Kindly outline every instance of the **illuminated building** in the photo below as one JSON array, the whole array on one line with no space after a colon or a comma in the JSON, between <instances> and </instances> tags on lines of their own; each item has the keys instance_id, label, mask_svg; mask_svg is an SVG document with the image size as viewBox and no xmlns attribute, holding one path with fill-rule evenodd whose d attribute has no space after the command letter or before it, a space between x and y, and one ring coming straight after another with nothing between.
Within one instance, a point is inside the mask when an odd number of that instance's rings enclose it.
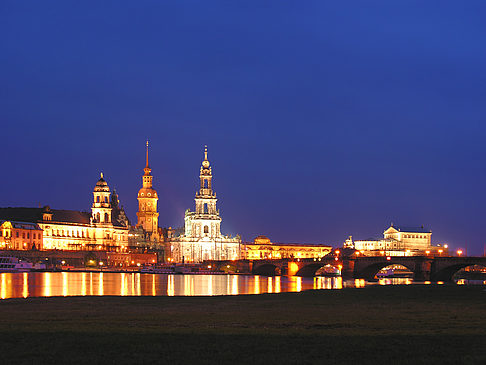
<instances>
[{"instance_id":1,"label":"illuminated building","mask_svg":"<svg viewBox=\"0 0 486 365\"><path fill-rule=\"evenodd\" d=\"M158 195L156 191L153 187L153 178L149 164L149 157L148 140L146 143L146 164L144 170L144 174L142 177L142 186L139 191L137 197L138 200L137 225L130 227L129 236L129 245L130 249L156 250L159 256L159 260L163 261L164 251L164 242L162 229L158 227L158 218L159 214L157 211Z\"/></svg>"},{"instance_id":2,"label":"illuminated building","mask_svg":"<svg viewBox=\"0 0 486 365\"><path fill-rule=\"evenodd\" d=\"M36 223L12 221L0 221L0 249L25 250L37 249L41 250L43 247L43 229Z\"/></svg>"},{"instance_id":3,"label":"illuminated building","mask_svg":"<svg viewBox=\"0 0 486 365\"><path fill-rule=\"evenodd\" d=\"M383 232L384 238L376 240L371 239L367 240L358 240L353 242L351 235L346 241L344 247L353 248L361 252L366 255L408 256L413 256L429 254L436 255L446 251L447 247L440 246L432 246L431 241L432 232L424 227L400 227L392 225Z\"/></svg>"},{"instance_id":4,"label":"illuminated building","mask_svg":"<svg viewBox=\"0 0 486 365\"><path fill-rule=\"evenodd\" d=\"M129 223L123 210L118 205L118 197L115 192L111 194L107 183L102 175L97 182L93 191L93 200L91 213L71 210L60 210L52 209L48 206L41 208L0 208L0 219L36 223L43 230L43 249L52 250L96 250L125 251L128 245L128 237Z\"/></svg>"},{"instance_id":5,"label":"illuminated building","mask_svg":"<svg viewBox=\"0 0 486 365\"><path fill-rule=\"evenodd\" d=\"M200 188L195 197L195 211L187 210L185 214L185 227L184 234L174 238L169 239L168 245L170 245L171 259L176 262L200 262L204 260L234 260L240 258L240 238L226 236L221 234L221 223L222 219L216 207L217 199L212 187L212 169L209 162L206 147L205 152L205 156L200 169Z\"/></svg>"},{"instance_id":6,"label":"illuminated building","mask_svg":"<svg viewBox=\"0 0 486 365\"><path fill-rule=\"evenodd\" d=\"M159 214L157 211L157 206L158 198L156 190L153 189L152 182L153 178L151 175L151 170L149 166L148 149L148 142L147 140L146 149L146 165L144 169L144 174L142 178L142 188L139 190L137 199L139 204L139 209L137 213L138 220L137 227L141 228L151 236L152 240L157 240L159 236L158 219Z\"/></svg>"},{"instance_id":7,"label":"illuminated building","mask_svg":"<svg viewBox=\"0 0 486 365\"><path fill-rule=\"evenodd\" d=\"M242 246L242 258L250 260L273 259L298 258L321 258L327 255L332 250L331 246L320 244L285 243L272 243L270 239L262 235L257 237L256 237L252 243L244 243Z\"/></svg>"}]
</instances>

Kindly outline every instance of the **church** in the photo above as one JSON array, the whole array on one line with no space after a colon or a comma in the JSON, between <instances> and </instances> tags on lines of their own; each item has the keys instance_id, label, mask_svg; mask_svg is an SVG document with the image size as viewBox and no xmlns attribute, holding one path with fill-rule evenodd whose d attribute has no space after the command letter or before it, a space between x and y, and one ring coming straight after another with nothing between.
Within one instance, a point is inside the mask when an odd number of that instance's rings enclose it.
<instances>
[{"instance_id":1,"label":"church","mask_svg":"<svg viewBox=\"0 0 486 365\"><path fill-rule=\"evenodd\" d=\"M200 170L200 187L195 197L195 211L187 210L185 214L184 225L184 233L176 237L168 237L167 249L170 253L170 261L174 262L195 263L201 262L205 260L236 260L240 258L240 250L241 240L239 236L234 237L226 236L221 233L221 225L222 219L216 205L217 201L216 194L213 190L212 181L212 168L208 159L207 147L205 147L204 158Z\"/></svg>"}]
</instances>

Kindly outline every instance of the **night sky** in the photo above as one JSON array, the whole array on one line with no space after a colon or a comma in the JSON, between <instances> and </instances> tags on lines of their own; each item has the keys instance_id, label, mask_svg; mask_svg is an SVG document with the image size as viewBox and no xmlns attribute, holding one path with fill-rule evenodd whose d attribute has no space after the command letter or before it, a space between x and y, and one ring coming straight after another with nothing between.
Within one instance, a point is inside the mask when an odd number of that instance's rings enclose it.
<instances>
[{"instance_id":1,"label":"night sky","mask_svg":"<svg viewBox=\"0 0 486 365\"><path fill-rule=\"evenodd\" d=\"M182 226L185 208L193 208L205 143L208 147L224 234L241 234L245 242L263 233L276 242L305 242L341 245L349 234L356 239L380 237L389 224L430 227L433 241L468 250L468 254L482 254L485 246L486 194L485 140L486 134L486 3L482 1L373 1L369 2L303 1L137 1L4 1L0 2L0 109L2 162L0 206L29 206L48 205L56 209L90 210L94 186L102 170L110 187L116 189L132 223L136 221L137 197L145 160L145 139L151 140L150 164L159 198L160 226Z\"/></svg>"}]
</instances>

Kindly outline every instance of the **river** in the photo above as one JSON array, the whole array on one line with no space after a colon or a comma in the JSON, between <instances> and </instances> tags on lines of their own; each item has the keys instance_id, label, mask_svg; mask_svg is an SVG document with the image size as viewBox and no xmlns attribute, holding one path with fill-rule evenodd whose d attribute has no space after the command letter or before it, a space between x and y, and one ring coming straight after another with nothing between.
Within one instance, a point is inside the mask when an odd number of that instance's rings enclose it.
<instances>
[{"instance_id":1,"label":"river","mask_svg":"<svg viewBox=\"0 0 486 365\"><path fill-rule=\"evenodd\" d=\"M349 281L344 281L339 277L318 277L310 278L278 276L270 277L251 275L187 275L124 273L80 272L27 272L23 273L0 273L0 299L38 297L67 296L101 296L105 295L116 296L201 296L253 294L289 292L298 292L310 289L341 289L347 287L354 287L361 288L370 285L377 285L412 284L412 279L382 279L375 283L368 283L361 279Z\"/></svg>"}]
</instances>

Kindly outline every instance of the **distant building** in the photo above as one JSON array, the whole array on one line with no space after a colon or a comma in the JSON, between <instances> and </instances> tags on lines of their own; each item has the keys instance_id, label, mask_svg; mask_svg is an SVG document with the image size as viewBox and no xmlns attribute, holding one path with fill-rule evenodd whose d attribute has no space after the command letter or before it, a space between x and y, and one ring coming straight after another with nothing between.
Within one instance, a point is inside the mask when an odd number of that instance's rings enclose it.
<instances>
[{"instance_id":1,"label":"distant building","mask_svg":"<svg viewBox=\"0 0 486 365\"><path fill-rule=\"evenodd\" d=\"M201 262L205 260L235 260L240 258L240 245L241 241L239 237L230 237L221 234L221 223L222 219L219 212L216 207L217 198L212 188L212 169L208 160L207 151L207 147L205 150L205 156L200 169L200 188L195 197L195 211L187 210L185 214L185 227L184 234L174 237L168 239L168 249L170 252L170 260L176 262Z\"/></svg>"},{"instance_id":2,"label":"distant building","mask_svg":"<svg viewBox=\"0 0 486 365\"><path fill-rule=\"evenodd\" d=\"M8 221L0 220L0 249L25 250L37 249L40 250L43 248L43 230L38 224L29 222Z\"/></svg>"},{"instance_id":3,"label":"distant building","mask_svg":"<svg viewBox=\"0 0 486 365\"><path fill-rule=\"evenodd\" d=\"M246 243L242 244L242 258L250 260L272 259L299 258L322 258L332 251L332 247L331 246L320 244L286 243L272 243L268 237L262 235L257 237L256 237L252 243Z\"/></svg>"},{"instance_id":4,"label":"distant building","mask_svg":"<svg viewBox=\"0 0 486 365\"><path fill-rule=\"evenodd\" d=\"M359 240L353 241L351 235L345 242L344 247L351 248L360 251L366 255L408 256L426 255L428 254L435 255L446 254L447 247L440 246L432 246L431 241L432 231L423 227L408 227L394 226L393 224L383 232L384 239L377 239Z\"/></svg>"}]
</instances>

